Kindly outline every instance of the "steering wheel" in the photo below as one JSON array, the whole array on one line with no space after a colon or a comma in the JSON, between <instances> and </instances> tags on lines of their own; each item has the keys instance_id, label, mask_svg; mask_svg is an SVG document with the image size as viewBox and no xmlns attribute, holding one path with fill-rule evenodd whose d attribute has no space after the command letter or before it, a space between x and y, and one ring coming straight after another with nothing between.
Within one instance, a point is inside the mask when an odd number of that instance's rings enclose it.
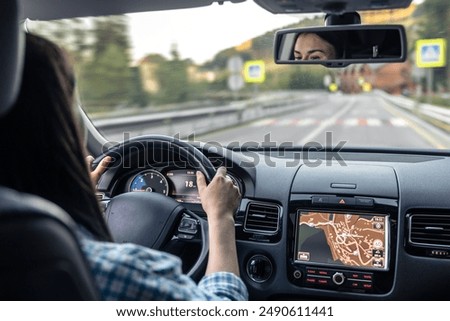
<instances>
[{"instance_id":1,"label":"steering wheel","mask_svg":"<svg viewBox=\"0 0 450 321\"><path fill-rule=\"evenodd\" d=\"M128 242L159 250L174 237L187 240L196 238L201 240L201 249L199 257L187 274L194 279L199 279L206 265L209 248L208 235L208 226L206 220L183 207L180 203L169 197L161 194L148 192L130 192L113 197L108 204L106 211L106 219L114 240L118 243ZM211 181L215 174L216 170L207 157L192 145L188 143L172 137L155 135L137 137L126 141L107 150L94 161L94 167L106 156L110 156L114 159L110 167L125 166L127 161L133 158L154 155L154 151L160 151L157 153L160 157L161 151L170 153L168 157L176 156L190 168L201 171L205 176L207 182ZM137 156L136 153L144 153Z\"/></svg>"}]
</instances>

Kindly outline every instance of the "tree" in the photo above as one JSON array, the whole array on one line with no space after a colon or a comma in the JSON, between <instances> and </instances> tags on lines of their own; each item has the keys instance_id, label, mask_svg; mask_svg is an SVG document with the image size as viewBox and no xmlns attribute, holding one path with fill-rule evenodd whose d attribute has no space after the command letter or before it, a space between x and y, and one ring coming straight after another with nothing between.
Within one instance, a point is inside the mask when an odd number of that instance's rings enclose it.
<instances>
[{"instance_id":1,"label":"tree","mask_svg":"<svg viewBox=\"0 0 450 321\"><path fill-rule=\"evenodd\" d=\"M93 40L90 46L90 57L81 70L80 93L89 109L100 108L104 109L114 107L127 106L132 99L131 89L133 84L133 79L130 64L130 58L128 53L130 49L127 21L127 17L123 16L114 16L112 17L106 17L96 18L93 24L93 28L90 36Z\"/></svg>"},{"instance_id":2,"label":"tree","mask_svg":"<svg viewBox=\"0 0 450 321\"><path fill-rule=\"evenodd\" d=\"M109 44L115 44L128 57L128 51L130 48L130 43L128 33L128 20L127 16L111 16L109 17L101 17L95 18L94 23L94 27L92 31L93 36L95 39L92 48L94 52L94 55L100 55L107 50Z\"/></svg>"},{"instance_id":3,"label":"tree","mask_svg":"<svg viewBox=\"0 0 450 321\"><path fill-rule=\"evenodd\" d=\"M160 103L173 103L186 101L190 93L190 89L188 75L188 61L184 60L180 60L180 56L176 47L173 47L171 51L172 59L161 63L156 71L156 75L160 88L158 99Z\"/></svg>"},{"instance_id":4,"label":"tree","mask_svg":"<svg viewBox=\"0 0 450 321\"><path fill-rule=\"evenodd\" d=\"M143 87L142 78L140 72L139 67L134 67L131 69L132 73L132 85L130 91L130 103L137 106L141 107L145 107L149 104L150 98L149 94L144 91Z\"/></svg>"},{"instance_id":5,"label":"tree","mask_svg":"<svg viewBox=\"0 0 450 321\"><path fill-rule=\"evenodd\" d=\"M114 43L110 43L105 47L104 51L96 55L94 60L86 64L83 70L83 78L80 84L80 93L87 106L92 108L97 107L101 107L105 108L122 106L127 104L129 100L129 96L132 78L128 60L122 49Z\"/></svg>"}]
</instances>

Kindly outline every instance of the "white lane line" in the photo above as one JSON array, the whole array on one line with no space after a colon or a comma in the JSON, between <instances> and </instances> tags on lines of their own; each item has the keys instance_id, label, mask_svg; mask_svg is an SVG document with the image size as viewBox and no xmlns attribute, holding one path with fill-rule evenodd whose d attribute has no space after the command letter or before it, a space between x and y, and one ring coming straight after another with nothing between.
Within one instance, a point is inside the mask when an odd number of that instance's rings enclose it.
<instances>
[{"instance_id":1,"label":"white lane line","mask_svg":"<svg viewBox=\"0 0 450 321\"><path fill-rule=\"evenodd\" d=\"M367 125L373 127L378 127L382 125L382 123L380 119L374 118L367 118Z\"/></svg>"},{"instance_id":2,"label":"white lane line","mask_svg":"<svg viewBox=\"0 0 450 321\"><path fill-rule=\"evenodd\" d=\"M298 120L296 125L299 126L307 126L315 124L317 121L316 119L312 118L304 118L306 119L302 119Z\"/></svg>"},{"instance_id":3,"label":"white lane line","mask_svg":"<svg viewBox=\"0 0 450 321\"><path fill-rule=\"evenodd\" d=\"M398 127L407 127L407 123L404 119L400 118L391 118L390 121L393 126Z\"/></svg>"},{"instance_id":4,"label":"white lane line","mask_svg":"<svg viewBox=\"0 0 450 321\"><path fill-rule=\"evenodd\" d=\"M351 127L358 126L359 122L358 118L348 118L350 119L346 119L343 121L343 125L349 127Z\"/></svg>"},{"instance_id":5,"label":"white lane line","mask_svg":"<svg viewBox=\"0 0 450 321\"><path fill-rule=\"evenodd\" d=\"M251 127L261 127L269 125L275 122L275 119L271 118L267 119L265 119L254 122L251 125Z\"/></svg>"},{"instance_id":6,"label":"white lane line","mask_svg":"<svg viewBox=\"0 0 450 321\"><path fill-rule=\"evenodd\" d=\"M350 100L343 109L340 110L331 117L322 121L318 127L317 127L313 130L301 140L299 141L297 145L301 145L302 146L312 141L312 139L322 133L325 133L325 129L330 126L334 125L339 118L345 114L349 112L350 109L354 107L355 97L351 97L354 98Z\"/></svg>"},{"instance_id":7,"label":"white lane line","mask_svg":"<svg viewBox=\"0 0 450 321\"><path fill-rule=\"evenodd\" d=\"M283 119L278 121L277 121L274 125L283 127L291 125L295 122L296 122L295 120L291 119Z\"/></svg>"}]
</instances>

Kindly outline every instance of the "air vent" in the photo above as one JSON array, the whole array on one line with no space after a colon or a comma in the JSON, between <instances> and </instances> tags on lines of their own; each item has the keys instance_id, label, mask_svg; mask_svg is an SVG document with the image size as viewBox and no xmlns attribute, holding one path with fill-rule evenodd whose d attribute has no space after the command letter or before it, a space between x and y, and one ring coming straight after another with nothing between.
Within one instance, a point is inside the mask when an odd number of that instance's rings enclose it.
<instances>
[{"instance_id":1,"label":"air vent","mask_svg":"<svg viewBox=\"0 0 450 321\"><path fill-rule=\"evenodd\" d=\"M264 234L274 234L278 232L279 226L279 221L281 214L281 207L275 204L270 203L256 202L250 202L247 208L245 221L244 226L244 231L254 232L258 232Z\"/></svg>"},{"instance_id":2,"label":"air vent","mask_svg":"<svg viewBox=\"0 0 450 321\"><path fill-rule=\"evenodd\" d=\"M450 248L450 214L443 214L439 215L431 214L412 214L409 219L409 227L410 231L409 238L409 242L414 245L421 246L443 247Z\"/></svg>"}]
</instances>

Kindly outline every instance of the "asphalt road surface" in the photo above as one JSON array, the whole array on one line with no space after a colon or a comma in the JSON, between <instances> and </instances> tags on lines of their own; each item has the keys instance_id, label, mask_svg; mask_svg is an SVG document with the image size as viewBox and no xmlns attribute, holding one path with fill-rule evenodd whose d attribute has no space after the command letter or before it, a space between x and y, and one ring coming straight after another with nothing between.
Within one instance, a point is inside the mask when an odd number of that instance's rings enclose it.
<instances>
[{"instance_id":1,"label":"asphalt road surface","mask_svg":"<svg viewBox=\"0 0 450 321\"><path fill-rule=\"evenodd\" d=\"M323 93L329 97L307 109L285 115L263 118L237 127L221 130L197 137L196 140L219 143L225 145L237 143L241 145L251 142L261 143L269 141L281 144L303 145L309 143L319 144L323 146L334 146L345 144L346 147L387 147L427 149L432 148L449 148L447 135L392 105L373 93L354 95L331 94Z\"/></svg>"}]
</instances>

